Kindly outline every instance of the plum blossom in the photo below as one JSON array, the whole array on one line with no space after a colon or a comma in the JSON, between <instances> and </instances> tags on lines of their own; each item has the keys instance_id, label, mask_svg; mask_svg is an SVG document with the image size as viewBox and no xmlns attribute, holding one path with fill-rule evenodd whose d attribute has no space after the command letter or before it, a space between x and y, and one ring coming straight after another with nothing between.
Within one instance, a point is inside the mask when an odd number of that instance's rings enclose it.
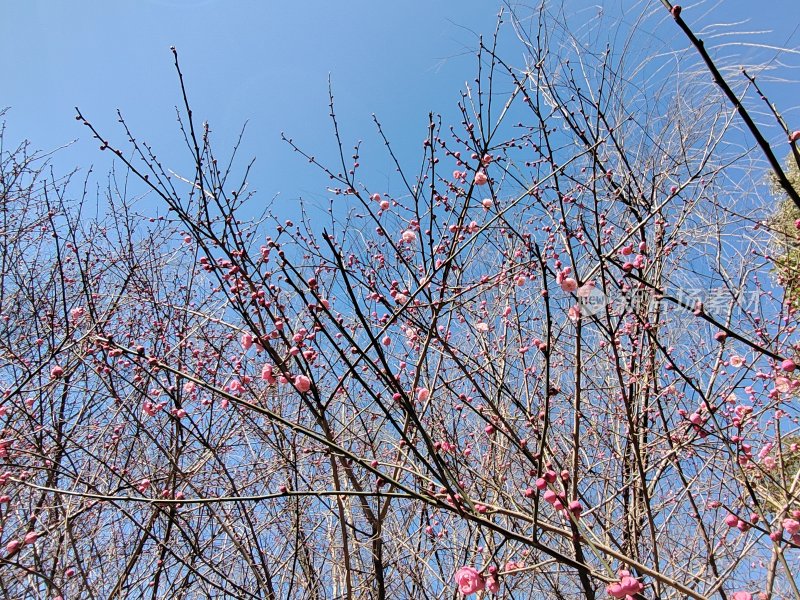
<instances>
[{"instance_id":1,"label":"plum blossom","mask_svg":"<svg viewBox=\"0 0 800 600\"><path fill-rule=\"evenodd\" d=\"M578 288L578 282L573 278L568 277L562 280L560 285L563 291L569 293L575 292Z\"/></svg>"},{"instance_id":2,"label":"plum blossom","mask_svg":"<svg viewBox=\"0 0 800 600\"><path fill-rule=\"evenodd\" d=\"M574 322L579 320L581 315L580 306L576 304L569 308L568 313L568 318Z\"/></svg>"},{"instance_id":3,"label":"plum blossom","mask_svg":"<svg viewBox=\"0 0 800 600\"><path fill-rule=\"evenodd\" d=\"M253 336L248 333L244 333L241 337L241 343L242 347L245 352L249 350L253 346L254 340Z\"/></svg>"},{"instance_id":4,"label":"plum blossom","mask_svg":"<svg viewBox=\"0 0 800 600\"><path fill-rule=\"evenodd\" d=\"M524 568L524 564L520 562L511 561L507 561L504 567L504 571L507 572L518 570Z\"/></svg>"},{"instance_id":5,"label":"plum blossom","mask_svg":"<svg viewBox=\"0 0 800 600\"><path fill-rule=\"evenodd\" d=\"M800 532L800 521L791 518L783 519L782 524L783 528L791 535L794 535Z\"/></svg>"},{"instance_id":6,"label":"plum blossom","mask_svg":"<svg viewBox=\"0 0 800 600\"><path fill-rule=\"evenodd\" d=\"M294 380L294 384L298 391L302 393L308 392L311 387L311 382L309 378L303 375L297 375Z\"/></svg>"},{"instance_id":7,"label":"plum blossom","mask_svg":"<svg viewBox=\"0 0 800 600\"><path fill-rule=\"evenodd\" d=\"M732 367L739 368L743 366L745 362L744 358L738 355L732 355L729 359L729 363Z\"/></svg>"},{"instance_id":8,"label":"plum blossom","mask_svg":"<svg viewBox=\"0 0 800 600\"><path fill-rule=\"evenodd\" d=\"M780 376L775 378L775 389L782 393L789 393L791 386L791 381L786 377Z\"/></svg>"},{"instance_id":9,"label":"plum blossom","mask_svg":"<svg viewBox=\"0 0 800 600\"><path fill-rule=\"evenodd\" d=\"M490 575L486 580L485 585L486 583L486 589L490 592L494 594L498 593L500 589L499 583L497 579L494 575Z\"/></svg>"},{"instance_id":10,"label":"plum blossom","mask_svg":"<svg viewBox=\"0 0 800 600\"><path fill-rule=\"evenodd\" d=\"M636 578L632 577L629 571L621 569L618 573L619 581L609 584L605 589L612 597L626 599L634 596L642 591L644 587Z\"/></svg>"},{"instance_id":11,"label":"plum blossom","mask_svg":"<svg viewBox=\"0 0 800 600\"><path fill-rule=\"evenodd\" d=\"M454 578L462 594L469 595L485 589L485 582L483 578L474 567L464 566L456 571Z\"/></svg>"}]
</instances>

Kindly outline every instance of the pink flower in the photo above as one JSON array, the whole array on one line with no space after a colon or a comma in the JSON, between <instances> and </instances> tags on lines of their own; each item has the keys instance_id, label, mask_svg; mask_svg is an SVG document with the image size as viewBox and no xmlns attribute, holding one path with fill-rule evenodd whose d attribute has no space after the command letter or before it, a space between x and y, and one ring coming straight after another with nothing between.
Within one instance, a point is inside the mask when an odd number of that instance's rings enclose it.
<instances>
[{"instance_id":1,"label":"pink flower","mask_svg":"<svg viewBox=\"0 0 800 600\"><path fill-rule=\"evenodd\" d=\"M796 366L795 362L791 359L784 359L781 364L781 368L782 370L787 372L791 372L795 370Z\"/></svg>"},{"instance_id":2,"label":"pink flower","mask_svg":"<svg viewBox=\"0 0 800 600\"><path fill-rule=\"evenodd\" d=\"M606 590L613 598L626 598L626 596L634 596L642 591L645 587L638 580L631 576L629 572L625 570L620 570L618 574L620 578L619 582L612 583L607 586Z\"/></svg>"},{"instance_id":3,"label":"pink flower","mask_svg":"<svg viewBox=\"0 0 800 600\"><path fill-rule=\"evenodd\" d=\"M52 378L56 379L62 377L64 373L64 371L62 367L57 365L53 367L52 368L50 373Z\"/></svg>"},{"instance_id":4,"label":"pink flower","mask_svg":"<svg viewBox=\"0 0 800 600\"><path fill-rule=\"evenodd\" d=\"M524 567L523 563L518 563L514 561L508 561L504 567L504 571L508 572L513 571L524 568Z\"/></svg>"},{"instance_id":5,"label":"pink flower","mask_svg":"<svg viewBox=\"0 0 800 600\"><path fill-rule=\"evenodd\" d=\"M782 525L785 530L791 535L797 534L800 530L800 522L794 519L787 518L782 521Z\"/></svg>"},{"instance_id":6,"label":"pink flower","mask_svg":"<svg viewBox=\"0 0 800 600\"><path fill-rule=\"evenodd\" d=\"M274 376L273 365L269 364L265 364L262 368L261 376L263 380L268 382L269 385L275 384L276 380Z\"/></svg>"},{"instance_id":7,"label":"pink flower","mask_svg":"<svg viewBox=\"0 0 800 600\"><path fill-rule=\"evenodd\" d=\"M575 292L579 288L576 280L572 278L565 278L560 284L563 291L569 293Z\"/></svg>"},{"instance_id":8,"label":"pink flower","mask_svg":"<svg viewBox=\"0 0 800 600\"><path fill-rule=\"evenodd\" d=\"M732 355L729 359L729 364L733 367L738 368L743 366L745 362L743 358L737 355Z\"/></svg>"},{"instance_id":9,"label":"pink flower","mask_svg":"<svg viewBox=\"0 0 800 600\"><path fill-rule=\"evenodd\" d=\"M424 388L418 388L417 393L417 400L420 402L424 402L428 399L430 395L430 391L428 389Z\"/></svg>"},{"instance_id":10,"label":"pink flower","mask_svg":"<svg viewBox=\"0 0 800 600\"><path fill-rule=\"evenodd\" d=\"M464 566L459 569L455 574L454 578L462 594L467 595L482 591L485 587L485 582L483 578L474 567Z\"/></svg>"},{"instance_id":11,"label":"pink flower","mask_svg":"<svg viewBox=\"0 0 800 600\"><path fill-rule=\"evenodd\" d=\"M789 393L791 386L791 382L788 378L781 376L775 378L775 389L782 393Z\"/></svg>"},{"instance_id":12,"label":"pink flower","mask_svg":"<svg viewBox=\"0 0 800 600\"><path fill-rule=\"evenodd\" d=\"M486 589L493 594L497 594L500 590L500 586L498 580L491 574L486 580Z\"/></svg>"},{"instance_id":13,"label":"pink flower","mask_svg":"<svg viewBox=\"0 0 800 600\"><path fill-rule=\"evenodd\" d=\"M475 175L474 181L475 185L480 186L484 185L488 182L488 178L485 173L481 172L483 171L478 171Z\"/></svg>"},{"instance_id":14,"label":"pink flower","mask_svg":"<svg viewBox=\"0 0 800 600\"><path fill-rule=\"evenodd\" d=\"M800 130L796 130L791 133L789 137L790 142L794 143L795 142L800 141Z\"/></svg>"},{"instance_id":15,"label":"pink flower","mask_svg":"<svg viewBox=\"0 0 800 600\"><path fill-rule=\"evenodd\" d=\"M493 200L490 198L486 198L482 200L482 204L483 208L488 210L489 209L493 206Z\"/></svg>"},{"instance_id":16,"label":"pink flower","mask_svg":"<svg viewBox=\"0 0 800 600\"><path fill-rule=\"evenodd\" d=\"M411 243L415 241L417 237L416 233L413 230L410 229L406 230L402 233L402 240L407 243Z\"/></svg>"},{"instance_id":17,"label":"pink flower","mask_svg":"<svg viewBox=\"0 0 800 600\"><path fill-rule=\"evenodd\" d=\"M294 380L294 384L298 391L302 393L308 392L311 387L311 382L309 378L303 375L297 375Z\"/></svg>"},{"instance_id":18,"label":"pink flower","mask_svg":"<svg viewBox=\"0 0 800 600\"><path fill-rule=\"evenodd\" d=\"M244 350L245 351L249 350L253 345L254 339L252 335L248 333L244 333L241 337L241 344Z\"/></svg>"},{"instance_id":19,"label":"pink flower","mask_svg":"<svg viewBox=\"0 0 800 600\"><path fill-rule=\"evenodd\" d=\"M749 592L743 591L737 591L739 592L735 592L732 596L732 600L752 600L752 596Z\"/></svg>"}]
</instances>

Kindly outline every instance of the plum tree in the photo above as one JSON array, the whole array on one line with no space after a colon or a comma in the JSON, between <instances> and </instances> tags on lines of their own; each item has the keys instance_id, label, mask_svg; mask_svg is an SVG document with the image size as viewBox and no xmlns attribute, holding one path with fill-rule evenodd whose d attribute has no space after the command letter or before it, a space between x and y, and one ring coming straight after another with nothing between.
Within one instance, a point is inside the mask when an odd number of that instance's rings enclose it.
<instances>
[{"instance_id":1,"label":"plum tree","mask_svg":"<svg viewBox=\"0 0 800 600\"><path fill-rule=\"evenodd\" d=\"M2 412L2 589L6 597L442 598L464 595L572 598L695 598L800 597L796 580L798 549L797 423L796 308L769 279L775 265L764 171L770 168L784 191L787 178L764 135L689 24L690 11L665 3L667 10L646 10L637 21L596 19L585 29L548 7L501 15L496 36L477 48L478 75L459 96L459 124L431 115L421 143L421 168L409 171L376 117L376 130L398 172L396 185L375 185L358 143L350 154L329 97L338 157L328 163L288 136L287 145L329 178L327 211L303 205L296 219L278 221L247 186L249 169L216 155L209 127L195 120L174 49L183 102L179 123L195 170L177 176L121 119L121 143L79 111L76 118L116 159L99 216L87 220L88 195L72 196L72 178L46 178L41 155L4 150L0 162L3 240L0 260ZM701 53L605 43L677 25ZM512 34L525 53L524 67L515 66L498 51L503 36ZM160 204L155 214L127 190L122 173ZM745 133L757 140L746 152L728 141Z\"/></svg>"}]
</instances>

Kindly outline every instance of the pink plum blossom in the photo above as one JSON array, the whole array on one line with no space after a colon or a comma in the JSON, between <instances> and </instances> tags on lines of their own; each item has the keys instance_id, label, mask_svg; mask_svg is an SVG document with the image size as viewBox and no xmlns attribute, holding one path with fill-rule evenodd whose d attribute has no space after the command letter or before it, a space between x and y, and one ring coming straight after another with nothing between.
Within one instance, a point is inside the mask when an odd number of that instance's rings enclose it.
<instances>
[{"instance_id":1,"label":"pink plum blossom","mask_svg":"<svg viewBox=\"0 0 800 600\"><path fill-rule=\"evenodd\" d=\"M311 382L309 378L304 375L297 375L294 380L294 384L298 391L302 393L305 393L309 391L311 387Z\"/></svg>"},{"instance_id":2,"label":"pink plum blossom","mask_svg":"<svg viewBox=\"0 0 800 600\"><path fill-rule=\"evenodd\" d=\"M565 278L560 284L563 291L569 293L575 292L578 288L578 284L576 280L572 278Z\"/></svg>"},{"instance_id":3,"label":"pink plum blossom","mask_svg":"<svg viewBox=\"0 0 800 600\"><path fill-rule=\"evenodd\" d=\"M244 333L241 337L241 344L244 350L244 351L248 351L252 347L254 340L253 336L249 333Z\"/></svg>"},{"instance_id":4,"label":"pink plum blossom","mask_svg":"<svg viewBox=\"0 0 800 600\"><path fill-rule=\"evenodd\" d=\"M455 574L454 578L462 594L469 595L485 589L485 582L483 578L474 567L464 566L459 569Z\"/></svg>"},{"instance_id":5,"label":"pink plum blossom","mask_svg":"<svg viewBox=\"0 0 800 600\"><path fill-rule=\"evenodd\" d=\"M800 521L790 518L785 518L782 522L783 527L790 535L794 535L800 532Z\"/></svg>"},{"instance_id":6,"label":"pink plum blossom","mask_svg":"<svg viewBox=\"0 0 800 600\"><path fill-rule=\"evenodd\" d=\"M606 591L614 598L625 598L628 596L632 597L641 592L644 588L644 586L626 570L620 570L618 573L619 581L610 584L606 587Z\"/></svg>"}]
</instances>

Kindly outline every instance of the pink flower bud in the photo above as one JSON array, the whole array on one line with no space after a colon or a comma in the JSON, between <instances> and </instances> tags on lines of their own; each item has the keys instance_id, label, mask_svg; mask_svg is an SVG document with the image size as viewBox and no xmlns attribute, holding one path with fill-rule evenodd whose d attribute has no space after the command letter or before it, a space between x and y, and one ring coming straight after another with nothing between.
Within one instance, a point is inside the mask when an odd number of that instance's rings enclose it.
<instances>
[{"instance_id":1,"label":"pink flower bud","mask_svg":"<svg viewBox=\"0 0 800 600\"><path fill-rule=\"evenodd\" d=\"M37 540L40 534L35 531L30 531L32 532L28 532L25 536L23 542L25 545L34 544Z\"/></svg>"},{"instance_id":2,"label":"pink flower bud","mask_svg":"<svg viewBox=\"0 0 800 600\"><path fill-rule=\"evenodd\" d=\"M18 551L22 544L19 540L11 540L6 546L6 551L8 555L12 555Z\"/></svg>"}]
</instances>

